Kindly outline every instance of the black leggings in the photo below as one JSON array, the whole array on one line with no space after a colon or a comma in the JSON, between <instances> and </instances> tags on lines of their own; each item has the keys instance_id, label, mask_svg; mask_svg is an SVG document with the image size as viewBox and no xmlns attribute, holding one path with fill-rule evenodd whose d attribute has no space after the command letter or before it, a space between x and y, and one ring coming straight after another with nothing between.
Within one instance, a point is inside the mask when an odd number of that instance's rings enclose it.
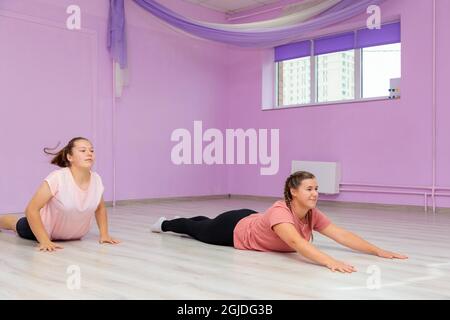
<instances>
[{"instance_id":1,"label":"black leggings","mask_svg":"<svg viewBox=\"0 0 450 320\"><path fill-rule=\"evenodd\" d=\"M23 217L19 219L16 224L16 229L17 233L20 237L25 239L37 241L37 240L31 229L31 228L26 217Z\"/></svg>"},{"instance_id":2,"label":"black leggings","mask_svg":"<svg viewBox=\"0 0 450 320\"><path fill-rule=\"evenodd\" d=\"M256 211L249 209L239 209L225 212L213 219L203 216L198 216L191 218L182 218L171 220L167 220L163 222L161 227L162 231L167 232L167 231L189 235L195 239L209 244L227 246L233 246L233 236L234 228L240 220L251 214L256 213Z\"/></svg>"}]
</instances>

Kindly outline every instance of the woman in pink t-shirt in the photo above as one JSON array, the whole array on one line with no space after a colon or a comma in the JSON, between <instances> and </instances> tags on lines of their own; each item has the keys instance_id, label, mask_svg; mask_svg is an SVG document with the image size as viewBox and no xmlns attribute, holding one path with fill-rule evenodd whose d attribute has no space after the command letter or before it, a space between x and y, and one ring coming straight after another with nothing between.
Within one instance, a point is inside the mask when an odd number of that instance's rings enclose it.
<instances>
[{"instance_id":1,"label":"woman in pink t-shirt","mask_svg":"<svg viewBox=\"0 0 450 320\"><path fill-rule=\"evenodd\" d=\"M68 144L56 154L49 153L44 148L44 152L55 156L50 162L62 168L50 173L41 185L29 203L25 211L26 216L19 219L13 215L0 216L0 229L14 230L22 238L38 241L40 251L52 251L63 248L60 244L54 243L53 240L69 240L80 239L89 232L92 221L95 216L100 232L100 243L116 244L120 242L110 236L108 230L107 213L103 198L104 188L100 176L91 170L95 160L95 154L91 143L85 138L79 137L71 139Z\"/></svg>"},{"instance_id":2,"label":"woman in pink t-shirt","mask_svg":"<svg viewBox=\"0 0 450 320\"><path fill-rule=\"evenodd\" d=\"M283 252L297 252L315 263L325 266L331 270L350 273L356 271L355 267L336 260L317 249L310 241L312 237L312 230L317 231L343 245L355 250L385 258L407 259L406 256L381 249L368 242L356 235L333 224L316 206L318 198L318 185L314 175L304 171L298 171L289 176L286 181L284 191L284 200L277 201L262 214L250 209L233 210L221 214L213 219L202 216L190 218L180 218L171 220L161 217L151 228L153 232L172 232L186 234L198 240L209 244L229 246L244 250L272 251Z\"/></svg>"}]
</instances>

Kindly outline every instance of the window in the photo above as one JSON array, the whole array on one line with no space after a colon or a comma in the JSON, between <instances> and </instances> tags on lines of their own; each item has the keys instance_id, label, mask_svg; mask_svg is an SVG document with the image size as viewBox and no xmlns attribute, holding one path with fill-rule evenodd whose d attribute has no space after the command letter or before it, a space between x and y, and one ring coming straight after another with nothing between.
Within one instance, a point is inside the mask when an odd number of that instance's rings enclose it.
<instances>
[{"instance_id":1,"label":"window","mask_svg":"<svg viewBox=\"0 0 450 320\"><path fill-rule=\"evenodd\" d=\"M389 95L390 79L401 77L401 43L396 43L392 44L363 48L361 56L362 64L362 97L365 98L380 97Z\"/></svg>"},{"instance_id":2,"label":"window","mask_svg":"<svg viewBox=\"0 0 450 320\"><path fill-rule=\"evenodd\" d=\"M278 63L278 106L306 104L311 102L310 95L310 57L304 57L295 59L287 60ZM297 75L294 77L287 77L285 76L288 72Z\"/></svg>"},{"instance_id":3,"label":"window","mask_svg":"<svg viewBox=\"0 0 450 320\"><path fill-rule=\"evenodd\" d=\"M354 73L354 62L349 67L342 68L342 65L348 57L352 57L354 61L354 50L350 50L343 53L331 53L317 56L316 62L317 78L317 102L339 101L340 100L353 99L355 95L347 95L345 91L342 90L354 83L354 77L346 77L347 71ZM328 59L328 63L325 67L322 63L324 59ZM326 80L330 79L330 81Z\"/></svg>"},{"instance_id":4,"label":"window","mask_svg":"<svg viewBox=\"0 0 450 320\"><path fill-rule=\"evenodd\" d=\"M401 57L400 22L382 25L381 29L364 29L281 46L275 48L275 58L277 74L277 106L288 106L341 101L367 98L388 97L392 79L401 78Z\"/></svg>"}]
</instances>

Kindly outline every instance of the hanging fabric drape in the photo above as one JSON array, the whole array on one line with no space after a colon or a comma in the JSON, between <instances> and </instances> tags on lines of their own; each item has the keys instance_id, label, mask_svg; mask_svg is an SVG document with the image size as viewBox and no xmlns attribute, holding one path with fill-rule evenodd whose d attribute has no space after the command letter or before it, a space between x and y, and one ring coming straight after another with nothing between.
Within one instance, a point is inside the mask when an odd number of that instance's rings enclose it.
<instances>
[{"instance_id":1,"label":"hanging fabric drape","mask_svg":"<svg viewBox=\"0 0 450 320\"><path fill-rule=\"evenodd\" d=\"M276 19L251 23L235 24L224 24L204 22L182 16L154 0L134 0L139 6L178 30L196 37L242 47L257 48L268 48L290 43L305 37L310 33L346 20L365 12L369 6L379 4L385 0L306 0L298 4L293 13ZM110 11L108 29L108 47L112 57L118 63L121 71L126 69L125 9L123 0L110 0Z\"/></svg>"},{"instance_id":2,"label":"hanging fabric drape","mask_svg":"<svg viewBox=\"0 0 450 320\"><path fill-rule=\"evenodd\" d=\"M123 87L128 84L127 73L127 58L126 47L125 24L124 0L110 0L109 14L108 25L107 46L113 61L113 65L114 93L114 97L119 97L122 95Z\"/></svg>"},{"instance_id":3,"label":"hanging fabric drape","mask_svg":"<svg viewBox=\"0 0 450 320\"><path fill-rule=\"evenodd\" d=\"M319 14L319 16L313 17L307 15L308 21L295 20L295 16L302 13L294 13L293 16L282 17L264 22L245 24L225 24L209 23L195 20L190 18L184 17L171 10L154 0L133 0L139 5L150 13L174 27L198 37L229 44L245 47L272 47L294 41L316 30L341 22L358 14L365 13L369 5L378 4L384 0L335 0L317 1L315 6L309 8L306 10L313 10L314 14ZM332 10L334 6L339 6L340 10ZM326 14L320 14L322 10ZM284 20L285 24L281 24Z\"/></svg>"},{"instance_id":4,"label":"hanging fabric drape","mask_svg":"<svg viewBox=\"0 0 450 320\"><path fill-rule=\"evenodd\" d=\"M341 0L306 0L298 4L289 6L292 11L290 14L273 19L248 23L237 24L233 24L203 23L208 26L226 30L249 31L257 31L262 28L284 27L285 26L294 25L307 20L331 8L341 2Z\"/></svg>"}]
</instances>

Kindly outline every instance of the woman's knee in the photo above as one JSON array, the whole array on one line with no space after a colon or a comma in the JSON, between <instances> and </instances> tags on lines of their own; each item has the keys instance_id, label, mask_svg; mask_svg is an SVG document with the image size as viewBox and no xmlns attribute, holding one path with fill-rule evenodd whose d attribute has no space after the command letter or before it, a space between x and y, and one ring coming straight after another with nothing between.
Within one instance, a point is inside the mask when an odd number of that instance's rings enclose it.
<instances>
[{"instance_id":1,"label":"woman's knee","mask_svg":"<svg viewBox=\"0 0 450 320\"><path fill-rule=\"evenodd\" d=\"M16 232L17 232L16 227L17 223L19 219L16 216L12 215L3 215L5 216L0 216L0 228L6 229L8 230L12 230Z\"/></svg>"}]
</instances>

